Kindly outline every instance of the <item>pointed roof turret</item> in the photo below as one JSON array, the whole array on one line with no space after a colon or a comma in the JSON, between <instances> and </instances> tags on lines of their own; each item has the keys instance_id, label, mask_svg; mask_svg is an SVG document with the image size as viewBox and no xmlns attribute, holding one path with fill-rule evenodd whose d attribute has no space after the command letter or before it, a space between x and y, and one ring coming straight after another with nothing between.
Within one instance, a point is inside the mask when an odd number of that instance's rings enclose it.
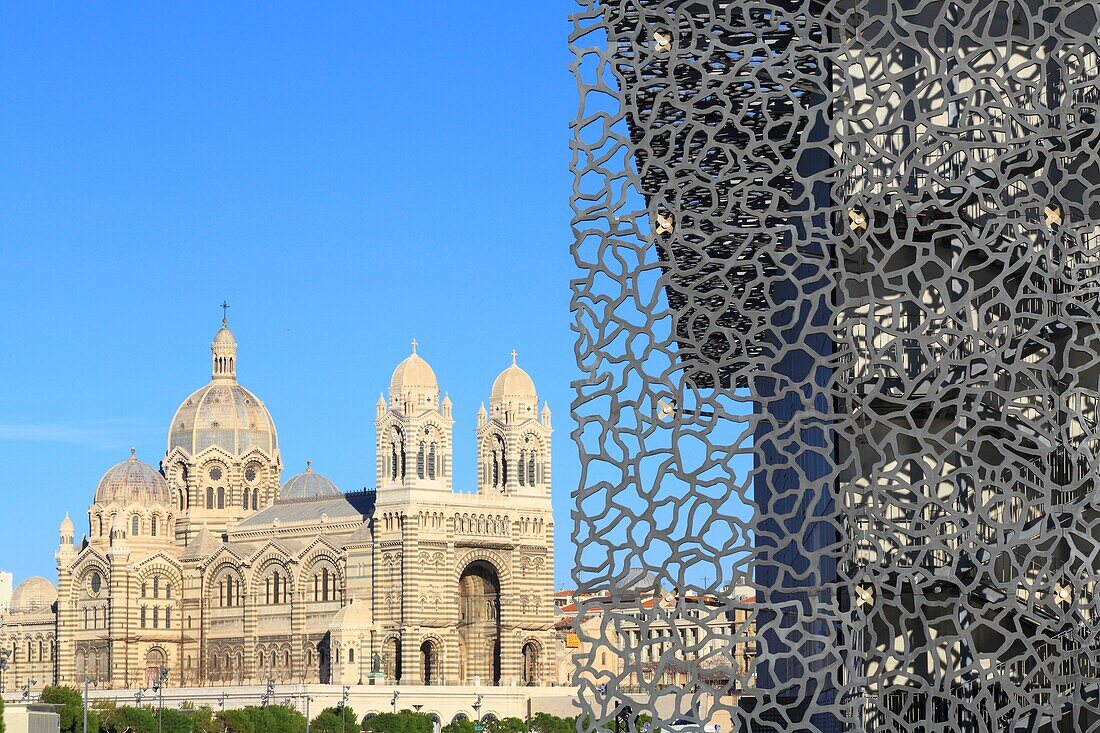
<instances>
[{"instance_id":1,"label":"pointed roof turret","mask_svg":"<svg viewBox=\"0 0 1100 733\"><path fill-rule=\"evenodd\" d=\"M220 548L223 543L204 525L203 525L182 554L181 559L185 561L191 561L200 560L210 556Z\"/></svg>"}]
</instances>

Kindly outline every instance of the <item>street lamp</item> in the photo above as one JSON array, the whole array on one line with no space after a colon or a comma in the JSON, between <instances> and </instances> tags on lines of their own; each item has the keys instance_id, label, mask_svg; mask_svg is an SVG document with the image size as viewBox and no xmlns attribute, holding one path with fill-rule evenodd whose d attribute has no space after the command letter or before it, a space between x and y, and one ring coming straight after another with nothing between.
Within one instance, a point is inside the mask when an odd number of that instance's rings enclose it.
<instances>
[{"instance_id":1,"label":"street lamp","mask_svg":"<svg viewBox=\"0 0 1100 733\"><path fill-rule=\"evenodd\" d=\"M90 684L98 687L98 681L85 677L84 682L83 709L83 733L88 733L88 718L89 696L89 686Z\"/></svg>"},{"instance_id":2,"label":"street lamp","mask_svg":"<svg viewBox=\"0 0 1100 733\"><path fill-rule=\"evenodd\" d=\"M7 660L11 653L11 651L7 649L0 649L0 696L4 692L3 673L7 670L9 665Z\"/></svg>"},{"instance_id":3,"label":"street lamp","mask_svg":"<svg viewBox=\"0 0 1100 733\"><path fill-rule=\"evenodd\" d=\"M136 706L140 707L141 701L148 690L148 688L140 688L135 694Z\"/></svg>"},{"instance_id":4,"label":"street lamp","mask_svg":"<svg viewBox=\"0 0 1100 733\"><path fill-rule=\"evenodd\" d=\"M261 707L267 707L270 702L273 698L275 690L275 681L272 677L268 679L266 692L261 697Z\"/></svg>"},{"instance_id":5,"label":"street lamp","mask_svg":"<svg viewBox=\"0 0 1100 733\"><path fill-rule=\"evenodd\" d=\"M153 684L153 688L158 694L158 733L162 733L163 703L163 690L169 678L169 668L166 666L162 666L159 671L158 677Z\"/></svg>"},{"instance_id":6,"label":"street lamp","mask_svg":"<svg viewBox=\"0 0 1100 733\"><path fill-rule=\"evenodd\" d=\"M309 733L311 720L310 719L310 704L313 700L313 698L307 695L305 697L305 710L306 726L305 733Z\"/></svg>"},{"instance_id":7,"label":"street lamp","mask_svg":"<svg viewBox=\"0 0 1100 733\"><path fill-rule=\"evenodd\" d=\"M481 723L481 711L483 696L479 693L475 702L472 706L477 719L475 729L476 731L480 731L483 729Z\"/></svg>"},{"instance_id":8,"label":"street lamp","mask_svg":"<svg viewBox=\"0 0 1100 733\"><path fill-rule=\"evenodd\" d=\"M342 696L340 704L341 732L344 733L346 722L346 706L350 696L350 687L346 685L342 689Z\"/></svg>"},{"instance_id":9,"label":"street lamp","mask_svg":"<svg viewBox=\"0 0 1100 733\"><path fill-rule=\"evenodd\" d=\"M399 691L395 690L391 699L392 712L396 715L396 703L400 695Z\"/></svg>"},{"instance_id":10,"label":"street lamp","mask_svg":"<svg viewBox=\"0 0 1100 733\"><path fill-rule=\"evenodd\" d=\"M22 698L23 701L28 701L30 698L30 688L37 683L37 679L28 679L26 683L21 687L23 693Z\"/></svg>"}]
</instances>

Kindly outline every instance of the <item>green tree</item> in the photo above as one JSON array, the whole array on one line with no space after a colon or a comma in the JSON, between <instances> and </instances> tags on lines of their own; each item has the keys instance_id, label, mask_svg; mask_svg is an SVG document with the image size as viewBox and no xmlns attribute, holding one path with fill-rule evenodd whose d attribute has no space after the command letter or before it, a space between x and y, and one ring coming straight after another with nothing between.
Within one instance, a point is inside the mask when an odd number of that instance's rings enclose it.
<instances>
[{"instance_id":1,"label":"green tree","mask_svg":"<svg viewBox=\"0 0 1100 733\"><path fill-rule=\"evenodd\" d=\"M281 705L272 705L267 707L250 707L246 709L250 716L257 733L305 733L305 719L303 715L292 708ZM350 729L345 733L356 733Z\"/></svg>"},{"instance_id":2,"label":"green tree","mask_svg":"<svg viewBox=\"0 0 1100 733\"><path fill-rule=\"evenodd\" d=\"M490 733L529 733L529 727L525 721L516 717L507 717L503 719L492 721L485 726Z\"/></svg>"},{"instance_id":3,"label":"green tree","mask_svg":"<svg viewBox=\"0 0 1100 733\"><path fill-rule=\"evenodd\" d=\"M397 714L389 713L381 713L369 719L365 717L362 722L362 728L367 729L374 733L432 733L434 727L432 719L428 714L418 713L407 710L403 710Z\"/></svg>"},{"instance_id":4,"label":"green tree","mask_svg":"<svg viewBox=\"0 0 1100 733\"><path fill-rule=\"evenodd\" d=\"M101 720L101 729L107 733L156 733L157 728L155 715L147 709L124 706L119 706L107 710Z\"/></svg>"},{"instance_id":5,"label":"green tree","mask_svg":"<svg viewBox=\"0 0 1100 733\"><path fill-rule=\"evenodd\" d=\"M256 729L251 716L246 710L227 710L218 713L216 717L217 726L227 733L257 733Z\"/></svg>"},{"instance_id":6,"label":"green tree","mask_svg":"<svg viewBox=\"0 0 1100 733\"><path fill-rule=\"evenodd\" d=\"M475 729L475 725L472 721L466 720L460 720L458 721L454 721L443 727L440 733L476 733Z\"/></svg>"},{"instance_id":7,"label":"green tree","mask_svg":"<svg viewBox=\"0 0 1100 733\"><path fill-rule=\"evenodd\" d=\"M532 717L528 725L529 729L535 733L574 733L576 729L576 717L560 717L543 712L541 712Z\"/></svg>"},{"instance_id":8,"label":"green tree","mask_svg":"<svg viewBox=\"0 0 1100 733\"><path fill-rule=\"evenodd\" d=\"M203 706L199 708L184 709L190 720L192 733L222 733L222 730L215 720L213 710L208 706Z\"/></svg>"},{"instance_id":9,"label":"green tree","mask_svg":"<svg viewBox=\"0 0 1100 733\"><path fill-rule=\"evenodd\" d=\"M163 733L190 733L194 730L193 723L189 712L177 710L173 708L165 707L160 713L162 716L162 727Z\"/></svg>"},{"instance_id":10,"label":"green tree","mask_svg":"<svg viewBox=\"0 0 1100 733\"><path fill-rule=\"evenodd\" d=\"M83 727L83 699L81 693L73 687L67 686L47 686L42 690L41 698L43 702L61 706L58 710L60 721L60 733L82 733ZM93 721L93 715L89 713L89 731L96 733L99 729L98 720Z\"/></svg>"},{"instance_id":11,"label":"green tree","mask_svg":"<svg viewBox=\"0 0 1100 733\"><path fill-rule=\"evenodd\" d=\"M341 710L337 708L326 708L315 718L311 725L311 733L356 733L360 730L358 719L350 707L344 707L343 712L343 723L341 723Z\"/></svg>"}]
</instances>

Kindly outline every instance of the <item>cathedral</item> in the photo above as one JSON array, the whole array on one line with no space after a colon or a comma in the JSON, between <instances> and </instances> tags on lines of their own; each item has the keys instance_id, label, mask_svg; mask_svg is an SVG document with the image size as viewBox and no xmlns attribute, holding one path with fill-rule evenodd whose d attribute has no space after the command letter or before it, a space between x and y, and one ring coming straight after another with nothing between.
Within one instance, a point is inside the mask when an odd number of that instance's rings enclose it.
<instances>
[{"instance_id":1,"label":"cathedral","mask_svg":"<svg viewBox=\"0 0 1100 733\"><path fill-rule=\"evenodd\" d=\"M42 577L25 580L14 590L8 611L0 617L0 642L8 660L3 689L94 681L100 688L145 688L167 667L171 686L292 683L454 685L538 685L551 675L554 616L549 407L541 407L533 382L515 360L495 379L488 403L477 412L477 491L454 491L452 471L452 403L416 349L394 369L387 394L376 402L375 489L345 493L310 465L285 482L276 426L263 401L237 381L237 342L224 320L211 345L212 380L184 399L169 425L166 451L157 469L132 454L101 477L88 512L89 534L78 543L68 515L60 525L56 585Z\"/></svg>"}]
</instances>

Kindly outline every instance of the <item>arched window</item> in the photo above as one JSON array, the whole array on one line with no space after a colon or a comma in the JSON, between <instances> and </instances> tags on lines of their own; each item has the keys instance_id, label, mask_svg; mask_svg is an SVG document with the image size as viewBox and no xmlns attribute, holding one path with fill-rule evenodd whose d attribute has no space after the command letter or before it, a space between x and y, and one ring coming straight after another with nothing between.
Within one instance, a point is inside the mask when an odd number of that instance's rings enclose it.
<instances>
[{"instance_id":1,"label":"arched window","mask_svg":"<svg viewBox=\"0 0 1100 733\"><path fill-rule=\"evenodd\" d=\"M348 659L349 663L353 663L355 660L355 653L354 648L349 648L348 655Z\"/></svg>"},{"instance_id":2,"label":"arched window","mask_svg":"<svg viewBox=\"0 0 1100 733\"><path fill-rule=\"evenodd\" d=\"M155 537L158 533L158 517L154 515L151 519L150 531L150 535Z\"/></svg>"},{"instance_id":3,"label":"arched window","mask_svg":"<svg viewBox=\"0 0 1100 733\"><path fill-rule=\"evenodd\" d=\"M519 461L520 467L518 474L519 485L523 487L526 483L526 473L525 469L527 452L525 449L520 451Z\"/></svg>"},{"instance_id":4,"label":"arched window","mask_svg":"<svg viewBox=\"0 0 1100 733\"><path fill-rule=\"evenodd\" d=\"M206 509L214 509L214 491L212 487L206 487Z\"/></svg>"},{"instance_id":5,"label":"arched window","mask_svg":"<svg viewBox=\"0 0 1100 733\"><path fill-rule=\"evenodd\" d=\"M146 628L147 622L147 608L143 605L140 610L140 628Z\"/></svg>"},{"instance_id":6,"label":"arched window","mask_svg":"<svg viewBox=\"0 0 1100 733\"><path fill-rule=\"evenodd\" d=\"M527 470L528 478L528 485L532 486L536 486L536 472L535 451L530 451L528 458Z\"/></svg>"},{"instance_id":7,"label":"arched window","mask_svg":"<svg viewBox=\"0 0 1100 733\"><path fill-rule=\"evenodd\" d=\"M153 587L153 598L159 598L159 590L160 584L158 575L154 575L152 587Z\"/></svg>"},{"instance_id":8,"label":"arched window","mask_svg":"<svg viewBox=\"0 0 1100 733\"><path fill-rule=\"evenodd\" d=\"M494 488L503 491L508 481L508 469L505 451L506 446L502 436L494 435L490 439L487 471L490 485Z\"/></svg>"},{"instance_id":9,"label":"arched window","mask_svg":"<svg viewBox=\"0 0 1100 733\"><path fill-rule=\"evenodd\" d=\"M424 442L420 440L416 460L416 466L417 476L420 480L425 478L426 447Z\"/></svg>"},{"instance_id":10,"label":"arched window","mask_svg":"<svg viewBox=\"0 0 1100 733\"><path fill-rule=\"evenodd\" d=\"M104 531L104 527L103 518L100 514L98 517L97 515L98 529L98 535L103 537Z\"/></svg>"},{"instance_id":11,"label":"arched window","mask_svg":"<svg viewBox=\"0 0 1100 733\"><path fill-rule=\"evenodd\" d=\"M437 446L436 442L431 442L428 457L428 479L435 480L437 473Z\"/></svg>"},{"instance_id":12,"label":"arched window","mask_svg":"<svg viewBox=\"0 0 1100 733\"><path fill-rule=\"evenodd\" d=\"M217 490L217 509L225 509L225 489L220 486Z\"/></svg>"},{"instance_id":13,"label":"arched window","mask_svg":"<svg viewBox=\"0 0 1100 733\"><path fill-rule=\"evenodd\" d=\"M140 523L139 517L137 515L133 515L131 522L131 535L135 537L139 535Z\"/></svg>"}]
</instances>

